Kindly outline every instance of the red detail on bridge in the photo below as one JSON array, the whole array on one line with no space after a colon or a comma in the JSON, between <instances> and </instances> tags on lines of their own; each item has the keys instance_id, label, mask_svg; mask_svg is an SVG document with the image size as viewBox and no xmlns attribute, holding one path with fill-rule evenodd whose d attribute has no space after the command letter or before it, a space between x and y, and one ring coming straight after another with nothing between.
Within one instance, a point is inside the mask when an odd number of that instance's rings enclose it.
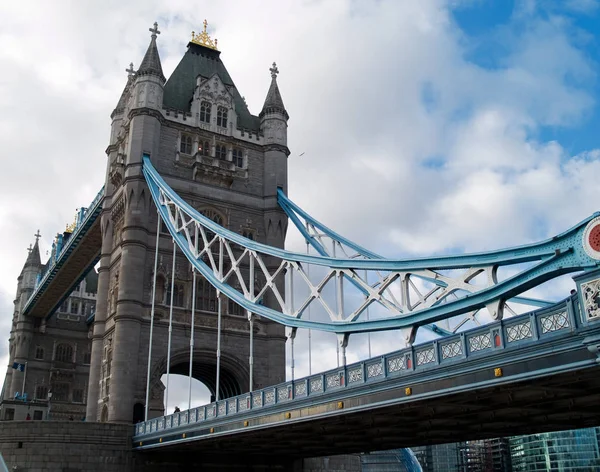
<instances>
[{"instance_id":1,"label":"red detail on bridge","mask_svg":"<svg viewBox=\"0 0 600 472\"><path fill-rule=\"evenodd\" d=\"M595 251L600 252L600 225L595 225L591 230L588 236L588 241L591 248Z\"/></svg>"}]
</instances>

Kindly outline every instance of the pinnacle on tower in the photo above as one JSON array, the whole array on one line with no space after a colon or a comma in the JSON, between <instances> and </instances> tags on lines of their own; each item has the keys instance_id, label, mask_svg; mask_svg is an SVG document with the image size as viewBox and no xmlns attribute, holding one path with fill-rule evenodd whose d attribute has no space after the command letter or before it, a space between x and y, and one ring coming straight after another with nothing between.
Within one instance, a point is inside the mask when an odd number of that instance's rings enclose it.
<instances>
[{"instance_id":1,"label":"pinnacle on tower","mask_svg":"<svg viewBox=\"0 0 600 472\"><path fill-rule=\"evenodd\" d=\"M279 113L285 116L285 120L289 119L289 116L286 110L278 87L276 78L279 71L275 62L269 70L270 70L272 79L270 87L261 112L259 116L261 119L265 114L272 113Z\"/></svg>"},{"instance_id":2,"label":"pinnacle on tower","mask_svg":"<svg viewBox=\"0 0 600 472\"><path fill-rule=\"evenodd\" d=\"M151 38L151 42L141 63L136 75L138 76L147 75L155 75L159 77L163 83L167 80L166 79L163 73L160 59L156 43L157 36L160 32L156 21L153 28L148 29L152 33Z\"/></svg>"},{"instance_id":3,"label":"pinnacle on tower","mask_svg":"<svg viewBox=\"0 0 600 472\"><path fill-rule=\"evenodd\" d=\"M34 235L36 239L34 245L28 248L29 253L26 261L25 266L30 265L41 265L41 260L39 248L39 239L41 236L39 229L35 235Z\"/></svg>"},{"instance_id":4,"label":"pinnacle on tower","mask_svg":"<svg viewBox=\"0 0 600 472\"><path fill-rule=\"evenodd\" d=\"M111 115L111 119L115 114L122 113L126 106L127 102L127 97L132 84L135 78L135 71L133 67L133 63L130 63L129 69L124 69L128 74L128 76L126 84L115 109Z\"/></svg>"}]
</instances>

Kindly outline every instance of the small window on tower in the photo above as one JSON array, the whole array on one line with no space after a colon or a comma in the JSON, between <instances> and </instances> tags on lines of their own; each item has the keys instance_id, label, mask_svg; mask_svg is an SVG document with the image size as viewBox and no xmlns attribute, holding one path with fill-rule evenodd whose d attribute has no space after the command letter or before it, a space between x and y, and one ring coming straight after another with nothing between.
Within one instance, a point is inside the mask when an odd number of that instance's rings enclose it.
<instances>
[{"instance_id":1,"label":"small window on tower","mask_svg":"<svg viewBox=\"0 0 600 472\"><path fill-rule=\"evenodd\" d=\"M180 151L181 153L191 155L192 153L192 137L188 135L183 134L181 135L180 146Z\"/></svg>"},{"instance_id":2,"label":"small window on tower","mask_svg":"<svg viewBox=\"0 0 600 472\"><path fill-rule=\"evenodd\" d=\"M234 163L237 167L242 168L244 167L244 162L243 153L242 149L236 148L234 148L232 152L233 160Z\"/></svg>"},{"instance_id":3,"label":"small window on tower","mask_svg":"<svg viewBox=\"0 0 600 472\"><path fill-rule=\"evenodd\" d=\"M42 360L44 359L44 350L41 346L37 346L36 348L35 355L35 359Z\"/></svg>"},{"instance_id":4,"label":"small window on tower","mask_svg":"<svg viewBox=\"0 0 600 472\"><path fill-rule=\"evenodd\" d=\"M48 396L48 390L46 386L40 385L36 387L35 394L35 398L39 400L46 400Z\"/></svg>"},{"instance_id":5,"label":"small window on tower","mask_svg":"<svg viewBox=\"0 0 600 472\"><path fill-rule=\"evenodd\" d=\"M60 344L56 347L55 356L55 360L61 362L73 362L73 349L71 345L67 344Z\"/></svg>"},{"instance_id":6,"label":"small window on tower","mask_svg":"<svg viewBox=\"0 0 600 472\"><path fill-rule=\"evenodd\" d=\"M202 103L201 101L200 114L200 121L207 123L210 123L211 115L211 110L212 106L209 102L203 101Z\"/></svg>"},{"instance_id":7,"label":"small window on tower","mask_svg":"<svg viewBox=\"0 0 600 472\"><path fill-rule=\"evenodd\" d=\"M73 402L76 403L83 403L83 390L81 389L74 389L73 392Z\"/></svg>"},{"instance_id":8,"label":"small window on tower","mask_svg":"<svg viewBox=\"0 0 600 472\"><path fill-rule=\"evenodd\" d=\"M217 145L216 148L215 152L215 156L216 158L225 160L226 159L227 151L225 146L223 145Z\"/></svg>"},{"instance_id":9,"label":"small window on tower","mask_svg":"<svg viewBox=\"0 0 600 472\"><path fill-rule=\"evenodd\" d=\"M71 301L70 313L73 314L78 314L79 307L79 303L76 301Z\"/></svg>"},{"instance_id":10,"label":"small window on tower","mask_svg":"<svg viewBox=\"0 0 600 472\"><path fill-rule=\"evenodd\" d=\"M226 108L222 107L218 107L217 114L217 126L221 127L225 127L227 126L227 122L228 112Z\"/></svg>"},{"instance_id":11,"label":"small window on tower","mask_svg":"<svg viewBox=\"0 0 600 472\"><path fill-rule=\"evenodd\" d=\"M202 142L201 140L199 148L199 153L204 156L210 156L210 143L207 141Z\"/></svg>"}]
</instances>

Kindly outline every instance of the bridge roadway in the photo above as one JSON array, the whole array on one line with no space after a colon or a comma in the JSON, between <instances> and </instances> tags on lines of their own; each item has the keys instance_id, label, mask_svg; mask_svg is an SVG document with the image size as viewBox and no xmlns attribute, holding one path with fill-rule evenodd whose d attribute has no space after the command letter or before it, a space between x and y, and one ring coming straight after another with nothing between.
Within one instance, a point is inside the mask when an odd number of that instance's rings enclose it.
<instances>
[{"instance_id":1,"label":"bridge roadway","mask_svg":"<svg viewBox=\"0 0 600 472\"><path fill-rule=\"evenodd\" d=\"M86 211L83 217L55 258L48 261L46 269L42 276L40 281L23 310L23 314L41 318L45 318L51 315L98 261L100 256L102 241L100 222L100 215L104 194L104 188L102 188Z\"/></svg>"},{"instance_id":2,"label":"bridge roadway","mask_svg":"<svg viewBox=\"0 0 600 472\"><path fill-rule=\"evenodd\" d=\"M133 443L136 450L160 457L170 452L185 456L211 458L220 463L241 461L270 456L290 459L424 445L600 425L600 353L600 318L586 320L579 295L574 295L554 306L487 325L453 336L325 372L135 425ZM596 273L580 275L578 283L600 275Z\"/></svg>"}]
</instances>

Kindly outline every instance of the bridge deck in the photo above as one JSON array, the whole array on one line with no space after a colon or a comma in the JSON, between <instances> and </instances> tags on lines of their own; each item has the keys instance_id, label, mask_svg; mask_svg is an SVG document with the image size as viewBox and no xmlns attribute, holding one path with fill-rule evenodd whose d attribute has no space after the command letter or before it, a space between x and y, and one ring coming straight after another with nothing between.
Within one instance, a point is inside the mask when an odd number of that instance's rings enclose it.
<instances>
[{"instance_id":1,"label":"bridge deck","mask_svg":"<svg viewBox=\"0 0 600 472\"><path fill-rule=\"evenodd\" d=\"M293 457L303 457L385 449L399 447L599 425L600 367L592 350L600 338L600 322L584 322L575 296L552 307L481 327L461 334L316 375L136 425L134 445L138 450L169 449L207 454L254 454L275 453Z\"/></svg>"},{"instance_id":2,"label":"bridge deck","mask_svg":"<svg viewBox=\"0 0 600 472\"><path fill-rule=\"evenodd\" d=\"M88 209L83 219L73 232L55 261L49 261L50 266L43 276L35 290L23 309L23 314L43 318L50 316L96 263L99 259L102 243L102 239L99 216L102 208L102 199L105 193L102 188Z\"/></svg>"}]
</instances>

